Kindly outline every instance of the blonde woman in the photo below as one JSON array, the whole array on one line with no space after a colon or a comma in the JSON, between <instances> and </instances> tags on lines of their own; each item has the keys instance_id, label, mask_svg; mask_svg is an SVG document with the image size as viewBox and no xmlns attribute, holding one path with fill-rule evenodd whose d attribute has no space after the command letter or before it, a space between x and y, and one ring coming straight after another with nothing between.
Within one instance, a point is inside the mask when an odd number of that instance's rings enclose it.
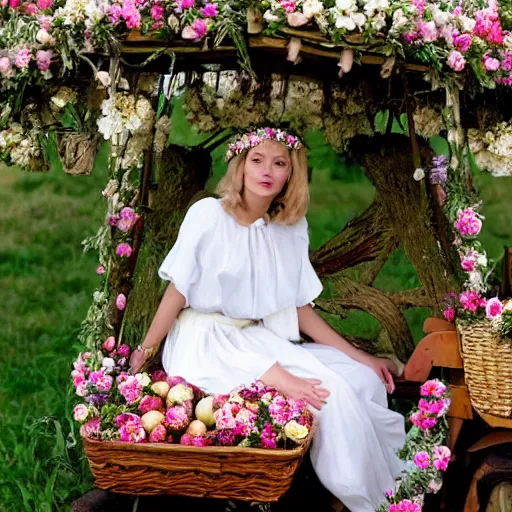
<instances>
[{"instance_id":1,"label":"blonde woman","mask_svg":"<svg viewBox=\"0 0 512 512\"><path fill-rule=\"evenodd\" d=\"M395 364L387 359L379 359L355 348L329 326L314 310L311 303L322 292L322 285L311 265L308 253L309 238L306 214L309 198L305 149L299 139L278 129L264 128L241 136L231 145L227 155L228 171L218 187L220 199L208 198L196 202L187 212L175 244L161 265L159 277L170 282L144 341L132 355L131 370L135 373L166 337L162 360L167 375L178 375L211 393L226 393L241 384L249 384L258 379L288 396L306 401L318 413L319 425L310 451L313 465L321 482L353 512L373 512L380 503L385 503L385 489L392 487L403 466L395 453L405 443L404 418L387 408L387 393L394 390L392 373L398 373ZM313 339L315 343L293 344L300 338L299 331Z\"/></svg>"}]
</instances>

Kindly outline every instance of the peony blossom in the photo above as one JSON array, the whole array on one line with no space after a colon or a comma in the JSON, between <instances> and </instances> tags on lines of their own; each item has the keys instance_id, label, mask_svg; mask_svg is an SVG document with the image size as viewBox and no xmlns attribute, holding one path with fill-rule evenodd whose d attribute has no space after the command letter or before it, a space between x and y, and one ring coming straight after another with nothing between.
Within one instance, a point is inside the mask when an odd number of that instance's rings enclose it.
<instances>
[{"instance_id":1,"label":"peony blossom","mask_svg":"<svg viewBox=\"0 0 512 512\"><path fill-rule=\"evenodd\" d=\"M109 336L104 342L102 346L105 351L110 352L114 349L116 341L114 336Z\"/></svg>"},{"instance_id":2,"label":"peony blossom","mask_svg":"<svg viewBox=\"0 0 512 512\"><path fill-rule=\"evenodd\" d=\"M73 416L74 420L82 423L86 421L89 415L89 410L86 406L82 404L77 404L79 405L76 405L73 411Z\"/></svg>"},{"instance_id":3,"label":"peony blossom","mask_svg":"<svg viewBox=\"0 0 512 512\"><path fill-rule=\"evenodd\" d=\"M466 53L469 49L472 43L472 36L469 34L465 33L463 34L454 36L453 41L455 47L462 53Z\"/></svg>"},{"instance_id":4,"label":"peony blossom","mask_svg":"<svg viewBox=\"0 0 512 512\"><path fill-rule=\"evenodd\" d=\"M126 296L122 293L121 293L117 295L116 300L116 306L118 310L124 310L126 306Z\"/></svg>"},{"instance_id":5,"label":"peony blossom","mask_svg":"<svg viewBox=\"0 0 512 512\"><path fill-rule=\"evenodd\" d=\"M26 3L22 5L24 12L24 13L30 16L35 16L39 13L39 9L37 5L33 3Z\"/></svg>"},{"instance_id":6,"label":"peony blossom","mask_svg":"<svg viewBox=\"0 0 512 512\"><path fill-rule=\"evenodd\" d=\"M137 402L141 397L142 391L142 387L138 380L137 380L136 376L128 376L126 379L121 381L118 386L119 391L129 405ZM119 383L119 376L118 381Z\"/></svg>"},{"instance_id":7,"label":"peony blossom","mask_svg":"<svg viewBox=\"0 0 512 512\"><path fill-rule=\"evenodd\" d=\"M145 413L152 410L159 410L163 408L163 400L159 397L155 397L147 395L143 397L138 406L138 410L144 414Z\"/></svg>"},{"instance_id":8,"label":"peony blossom","mask_svg":"<svg viewBox=\"0 0 512 512\"><path fill-rule=\"evenodd\" d=\"M149 442L152 443L166 442L167 436L167 432L164 426L165 425L159 424L152 430L149 438Z\"/></svg>"},{"instance_id":9,"label":"peony blossom","mask_svg":"<svg viewBox=\"0 0 512 512\"><path fill-rule=\"evenodd\" d=\"M484 67L486 71L493 71L491 72L497 71L500 67L500 62L498 59L488 56L490 55L485 55L483 59L483 61Z\"/></svg>"},{"instance_id":10,"label":"peony blossom","mask_svg":"<svg viewBox=\"0 0 512 512\"><path fill-rule=\"evenodd\" d=\"M130 230L139 218L139 216L135 213L133 209L129 207L124 207L119 214L118 219L115 225L122 231L126 232Z\"/></svg>"},{"instance_id":11,"label":"peony blossom","mask_svg":"<svg viewBox=\"0 0 512 512\"><path fill-rule=\"evenodd\" d=\"M130 355L131 351L131 350L129 346L125 344L121 344L118 348L117 350L117 354L121 357L127 358Z\"/></svg>"},{"instance_id":12,"label":"peony blossom","mask_svg":"<svg viewBox=\"0 0 512 512\"><path fill-rule=\"evenodd\" d=\"M146 441L146 433L140 422L135 421L131 422L129 421L123 425L119 428L120 440L124 442L129 442L138 443Z\"/></svg>"},{"instance_id":13,"label":"peony blossom","mask_svg":"<svg viewBox=\"0 0 512 512\"><path fill-rule=\"evenodd\" d=\"M454 226L459 232L463 236L475 236L479 234L481 230L482 226L482 221L478 217L475 212L472 208L466 208L466 209L459 211L457 220L454 224Z\"/></svg>"},{"instance_id":14,"label":"peony blossom","mask_svg":"<svg viewBox=\"0 0 512 512\"><path fill-rule=\"evenodd\" d=\"M203 38L206 34L208 30L208 24L206 20L198 18L196 18L191 26L187 26L183 28L182 34L182 38L188 40L192 40L197 41Z\"/></svg>"},{"instance_id":15,"label":"peony blossom","mask_svg":"<svg viewBox=\"0 0 512 512\"><path fill-rule=\"evenodd\" d=\"M430 465L430 458L429 454L425 451L419 451L414 457L414 462L417 467L421 469L427 469Z\"/></svg>"},{"instance_id":16,"label":"peony blossom","mask_svg":"<svg viewBox=\"0 0 512 512\"><path fill-rule=\"evenodd\" d=\"M498 317L502 314L503 310L503 306L500 300L496 297L489 299L486 304L486 314L487 318L492 319Z\"/></svg>"},{"instance_id":17,"label":"peony blossom","mask_svg":"<svg viewBox=\"0 0 512 512\"><path fill-rule=\"evenodd\" d=\"M453 308L448 308L443 311L443 315L445 319L449 322L454 322L456 315L456 310Z\"/></svg>"},{"instance_id":18,"label":"peony blossom","mask_svg":"<svg viewBox=\"0 0 512 512\"><path fill-rule=\"evenodd\" d=\"M446 471L451 457L451 452L449 448L445 446L438 446L434 448L433 455L433 464L435 468L441 471Z\"/></svg>"},{"instance_id":19,"label":"peony blossom","mask_svg":"<svg viewBox=\"0 0 512 512\"><path fill-rule=\"evenodd\" d=\"M40 10L45 10L49 9L52 5L53 4L53 0L37 0L37 5Z\"/></svg>"},{"instance_id":20,"label":"peony blossom","mask_svg":"<svg viewBox=\"0 0 512 512\"><path fill-rule=\"evenodd\" d=\"M21 50L16 54L15 59L15 65L19 68L27 68L32 57L30 50L25 48Z\"/></svg>"},{"instance_id":21,"label":"peony blossom","mask_svg":"<svg viewBox=\"0 0 512 512\"><path fill-rule=\"evenodd\" d=\"M152 19L157 20L161 20L163 17L164 12L164 8L160 5L156 4L152 6L151 11L151 15Z\"/></svg>"},{"instance_id":22,"label":"peony blossom","mask_svg":"<svg viewBox=\"0 0 512 512\"><path fill-rule=\"evenodd\" d=\"M104 392L109 392L112 386L113 381L113 377L107 374L102 370L92 371L89 376L89 380L99 391Z\"/></svg>"},{"instance_id":23,"label":"peony blossom","mask_svg":"<svg viewBox=\"0 0 512 512\"><path fill-rule=\"evenodd\" d=\"M116 250L116 255L120 256L121 257L128 257L132 254L132 250L131 246L127 243L121 243L117 245Z\"/></svg>"},{"instance_id":24,"label":"peony blossom","mask_svg":"<svg viewBox=\"0 0 512 512\"><path fill-rule=\"evenodd\" d=\"M80 435L84 438L88 438L99 437L101 419L98 417L94 417L81 426L80 431Z\"/></svg>"},{"instance_id":25,"label":"peony blossom","mask_svg":"<svg viewBox=\"0 0 512 512\"><path fill-rule=\"evenodd\" d=\"M453 69L454 71L459 72L463 70L466 64L466 60L460 52L453 50L455 51L451 51L448 57L447 63L449 67Z\"/></svg>"},{"instance_id":26,"label":"peony blossom","mask_svg":"<svg viewBox=\"0 0 512 512\"><path fill-rule=\"evenodd\" d=\"M189 417L186 410L184 406L172 406L167 409L166 416L164 421L164 425L171 430L176 431L180 431L185 429L189 425L190 421Z\"/></svg>"}]
</instances>

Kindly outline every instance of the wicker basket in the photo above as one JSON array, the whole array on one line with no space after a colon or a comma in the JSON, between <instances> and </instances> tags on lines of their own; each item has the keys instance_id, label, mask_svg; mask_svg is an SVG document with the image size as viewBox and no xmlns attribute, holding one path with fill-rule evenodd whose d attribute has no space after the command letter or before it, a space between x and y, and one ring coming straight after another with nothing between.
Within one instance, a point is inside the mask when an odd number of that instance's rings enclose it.
<instances>
[{"instance_id":1,"label":"wicker basket","mask_svg":"<svg viewBox=\"0 0 512 512\"><path fill-rule=\"evenodd\" d=\"M512 340L502 340L498 334L492 329L490 322L482 321L465 326L458 325L460 340L460 346L464 367L465 378L468 388L472 405L478 412L507 418L512 416Z\"/></svg>"},{"instance_id":2,"label":"wicker basket","mask_svg":"<svg viewBox=\"0 0 512 512\"><path fill-rule=\"evenodd\" d=\"M197 447L168 444L137 444L114 441L109 442L84 439L84 447L97 488L124 494L139 495L157 495L164 494L194 497L232 499L262 502L277 501L289 488L296 472L311 442L315 430L314 425L305 443L294 449L288 450L281 449L269 450L254 448L226 447Z\"/></svg>"}]
</instances>

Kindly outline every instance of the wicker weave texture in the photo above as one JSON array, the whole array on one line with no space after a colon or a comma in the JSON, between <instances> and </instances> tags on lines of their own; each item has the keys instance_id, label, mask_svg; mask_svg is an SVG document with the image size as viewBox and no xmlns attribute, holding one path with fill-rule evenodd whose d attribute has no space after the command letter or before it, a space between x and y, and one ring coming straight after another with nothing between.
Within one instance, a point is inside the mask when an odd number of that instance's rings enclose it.
<instances>
[{"instance_id":1,"label":"wicker weave texture","mask_svg":"<svg viewBox=\"0 0 512 512\"><path fill-rule=\"evenodd\" d=\"M178 445L156 444L133 444L113 441L109 442L84 439L85 453L95 480L95 487L119 493L135 495L150 495L165 494L195 497L203 497L265 502L276 501L289 489L295 474L310 444L313 432L305 444L293 450L272 450L232 447L205 447L201 448Z\"/></svg>"},{"instance_id":2,"label":"wicker weave texture","mask_svg":"<svg viewBox=\"0 0 512 512\"><path fill-rule=\"evenodd\" d=\"M473 406L477 411L501 417L512 417L512 340L502 340L492 328L490 322L482 321L466 326L459 326L461 349L461 353L463 360L466 383L468 387L471 401Z\"/></svg>"}]
</instances>

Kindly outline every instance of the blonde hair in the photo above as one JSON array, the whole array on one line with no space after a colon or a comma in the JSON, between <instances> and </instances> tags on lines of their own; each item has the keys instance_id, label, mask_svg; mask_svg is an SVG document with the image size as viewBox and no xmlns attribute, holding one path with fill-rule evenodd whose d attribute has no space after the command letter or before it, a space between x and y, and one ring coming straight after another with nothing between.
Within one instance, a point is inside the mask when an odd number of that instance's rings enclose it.
<instances>
[{"instance_id":1,"label":"blonde hair","mask_svg":"<svg viewBox=\"0 0 512 512\"><path fill-rule=\"evenodd\" d=\"M290 150L291 168L290 178L281 191L272 202L265 217L265 221L272 221L286 225L292 225L305 216L309 205L309 194L306 149L302 148L297 150ZM240 154L232 158L228 165L227 172L217 185L215 192L223 198L222 204L225 210L236 218L236 211L239 207L243 207L244 172L246 160L249 148Z\"/></svg>"}]
</instances>

